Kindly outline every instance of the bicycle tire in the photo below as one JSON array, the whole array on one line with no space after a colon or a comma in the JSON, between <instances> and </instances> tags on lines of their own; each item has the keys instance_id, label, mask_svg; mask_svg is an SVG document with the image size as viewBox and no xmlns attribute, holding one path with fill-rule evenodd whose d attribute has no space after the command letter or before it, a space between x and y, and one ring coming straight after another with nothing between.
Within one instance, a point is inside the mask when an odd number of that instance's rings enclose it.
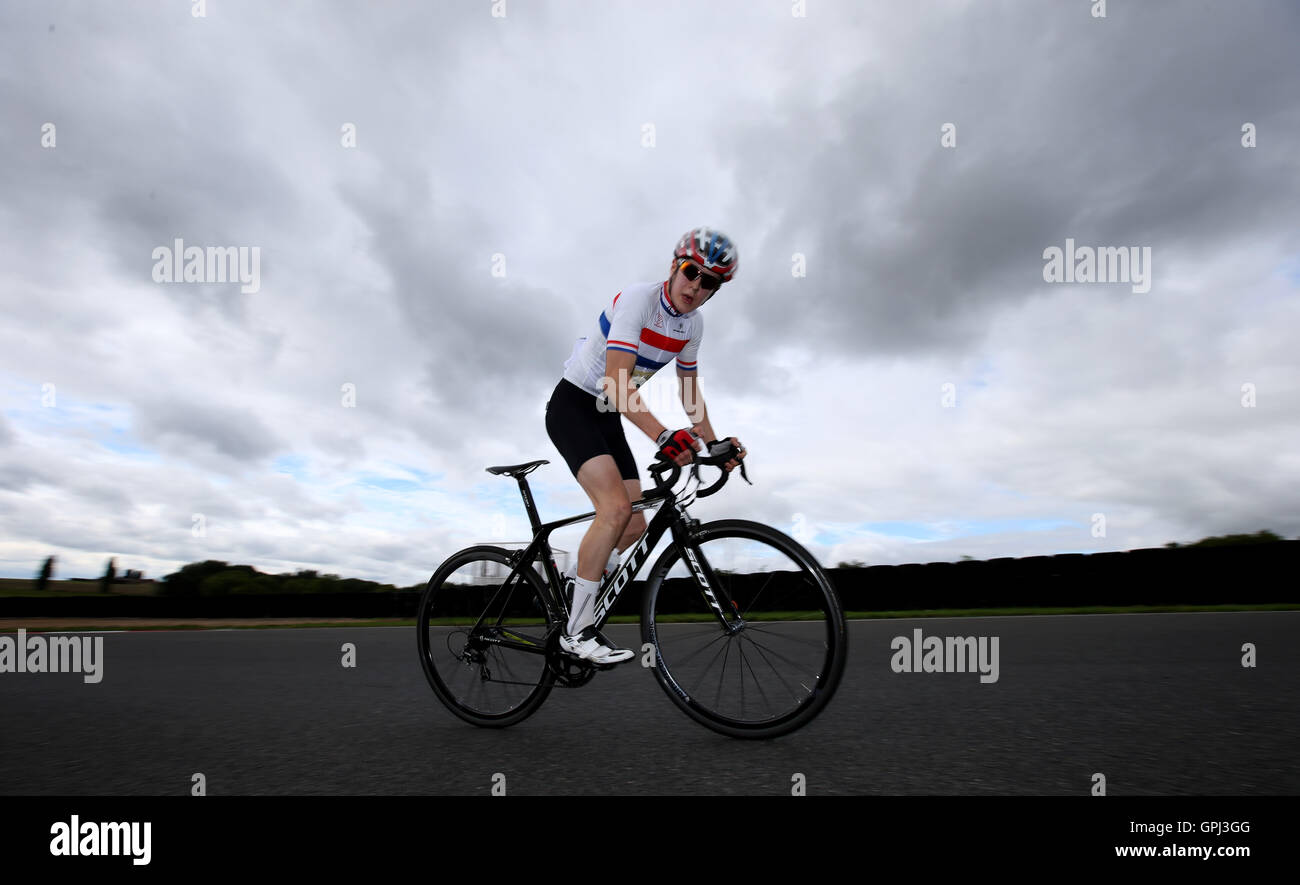
<instances>
[{"instance_id":1,"label":"bicycle tire","mask_svg":"<svg viewBox=\"0 0 1300 885\"><path fill-rule=\"evenodd\" d=\"M417 643L422 667L435 694L450 711L463 720L480 727L499 728L513 725L533 714L548 697L556 677L548 667L544 649L552 627L544 594L545 584L530 567L503 593L498 592L511 569L510 550L483 545L456 552L437 569L423 592L417 613ZM536 646L536 653L501 644L504 641ZM483 623L472 637L471 632L478 621Z\"/></svg>"},{"instance_id":2,"label":"bicycle tire","mask_svg":"<svg viewBox=\"0 0 1300 885\"><path fill-rule=\"evenodd\" d=\"M676 542L659 557L648 575L643 598L642 639L654 646L654 676L671 700L692 719L710 729L732 737L761 739L782 736L809 724L831 700L843 674L847 657L847 627L834 585L815 559L793 539L766 525L743 520L720 520L697 527L687 541L720 604L740 614L745 626L729 635L708 603Z\"/></svg>"}]
</instances>

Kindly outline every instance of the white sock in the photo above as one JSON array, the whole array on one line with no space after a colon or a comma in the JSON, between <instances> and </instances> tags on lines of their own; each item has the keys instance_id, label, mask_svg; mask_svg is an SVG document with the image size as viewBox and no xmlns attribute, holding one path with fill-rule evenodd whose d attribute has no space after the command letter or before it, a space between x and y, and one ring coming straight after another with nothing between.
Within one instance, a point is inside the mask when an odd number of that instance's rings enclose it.
<instances>
[{"instance_id":1,"label":"white sock","mask_svg":"<svg viewBox=\"0 0 1300 885\"><path fill-rule=\"evenodd\" d=\"M568 635L575 636L583 630L595 624L594 605L600 583L576 577L574 584L574 596L569 620L566 629Z\"/></svg>"}]
</instances>

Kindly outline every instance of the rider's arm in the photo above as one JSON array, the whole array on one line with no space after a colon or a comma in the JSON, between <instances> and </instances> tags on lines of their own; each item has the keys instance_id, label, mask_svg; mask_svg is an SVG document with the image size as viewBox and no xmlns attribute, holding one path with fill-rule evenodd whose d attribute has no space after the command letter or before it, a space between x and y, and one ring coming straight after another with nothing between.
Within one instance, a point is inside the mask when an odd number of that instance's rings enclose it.
<instances>
[{"instance_id":1,"label":"rider's arm","mask_svg":"<svg viewBox=\"0 0 1300 885\"><path fill-rule=\"evenodd\" d=\"M697 373L693 370L684 370L679 363L677 374L680 380L682 404L689 419L692 423L694 432L707 442L717 440L718 438L707 415L705 404L697 382ZM724 466L728 472L739 464L738 459L731 459ZM740 449L740 458L744 458L744 449L740 447L738 439L731 437L730 442Z\"/></svg>"},{"instance_id":2,"label":"rider's arm","mask_svg":"<svg viewBox=\"0 0 1300 885\"><path fill-rule=\"evenodd\" d=\"M706 442L718 439L707 414L707 410L697 382L698 376L698 355L703 332L703 318L699 317L697 321L696 332L683 348L676 358L676 372L680 382L680 390L682 405L694 430Z\"/></svg>"},{"instance_id":3,"label":"rider's arm","mask_svg":"<svg viewBox=\"0 0 1300 885\"><path fill-rule=\"evenodd\" d=\"M632 376L637 354L609 348L606 352L606 371L602 386L617 409L652 440L656 440L667 428L658 421L646 406L632 382Z\"/></svg>"},{"instance_id":4,"label":"rider's arm","mask_svg":"<svg viewBox=\"0 0 1300 885\"><path fill-rule=\"evenodd\" d=\"M693 371L684 371L679 367L680 391L682 404L687 416L695 431L699 435L706 441L718 439L708 418L704 401L697 382L697 373Z\"/></svg>"}]
</instances>

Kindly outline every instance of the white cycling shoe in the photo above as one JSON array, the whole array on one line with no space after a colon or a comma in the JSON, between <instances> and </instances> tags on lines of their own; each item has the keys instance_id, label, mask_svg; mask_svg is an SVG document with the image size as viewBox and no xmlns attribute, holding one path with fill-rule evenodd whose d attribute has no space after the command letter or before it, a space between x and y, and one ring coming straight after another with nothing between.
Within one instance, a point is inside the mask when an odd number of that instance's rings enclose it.
<instances>
[{"instance_id":1,"label":"white cycling shoe","mask_svg":"<svg viewBox=\"0 0 1300 885\"><path fill-rule=\"evenodd\" d=\"M627 649L617 649L604 644L600 635L593 627L588 627L575 636L562 634L559 639L559 645L562 650L581 659L600 665L620 663L634 657L634 651Z\"/></svg>"}]
</instances>

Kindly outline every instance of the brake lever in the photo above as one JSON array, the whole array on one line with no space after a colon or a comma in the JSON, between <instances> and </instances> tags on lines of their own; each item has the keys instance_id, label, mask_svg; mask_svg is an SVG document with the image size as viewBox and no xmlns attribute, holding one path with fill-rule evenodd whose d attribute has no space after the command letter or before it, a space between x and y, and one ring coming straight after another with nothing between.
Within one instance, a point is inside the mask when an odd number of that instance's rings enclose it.
<instances>
[{"instance_id":1,"label":"brake lever","mask_svg":"<svg viewBox=\"0 0 1300 885\"><path fill-rule=\"evenodd\" d=\"M728 460L732 460L742 449L732 446L730 451L716 457L717 462L713 466L723 467ZM752 481L748 479L745 462L743 458L736 458L742 477L748 484L753 485ZM724 475L727 475L724 470Z\"/></svg>"}]
</instances>

